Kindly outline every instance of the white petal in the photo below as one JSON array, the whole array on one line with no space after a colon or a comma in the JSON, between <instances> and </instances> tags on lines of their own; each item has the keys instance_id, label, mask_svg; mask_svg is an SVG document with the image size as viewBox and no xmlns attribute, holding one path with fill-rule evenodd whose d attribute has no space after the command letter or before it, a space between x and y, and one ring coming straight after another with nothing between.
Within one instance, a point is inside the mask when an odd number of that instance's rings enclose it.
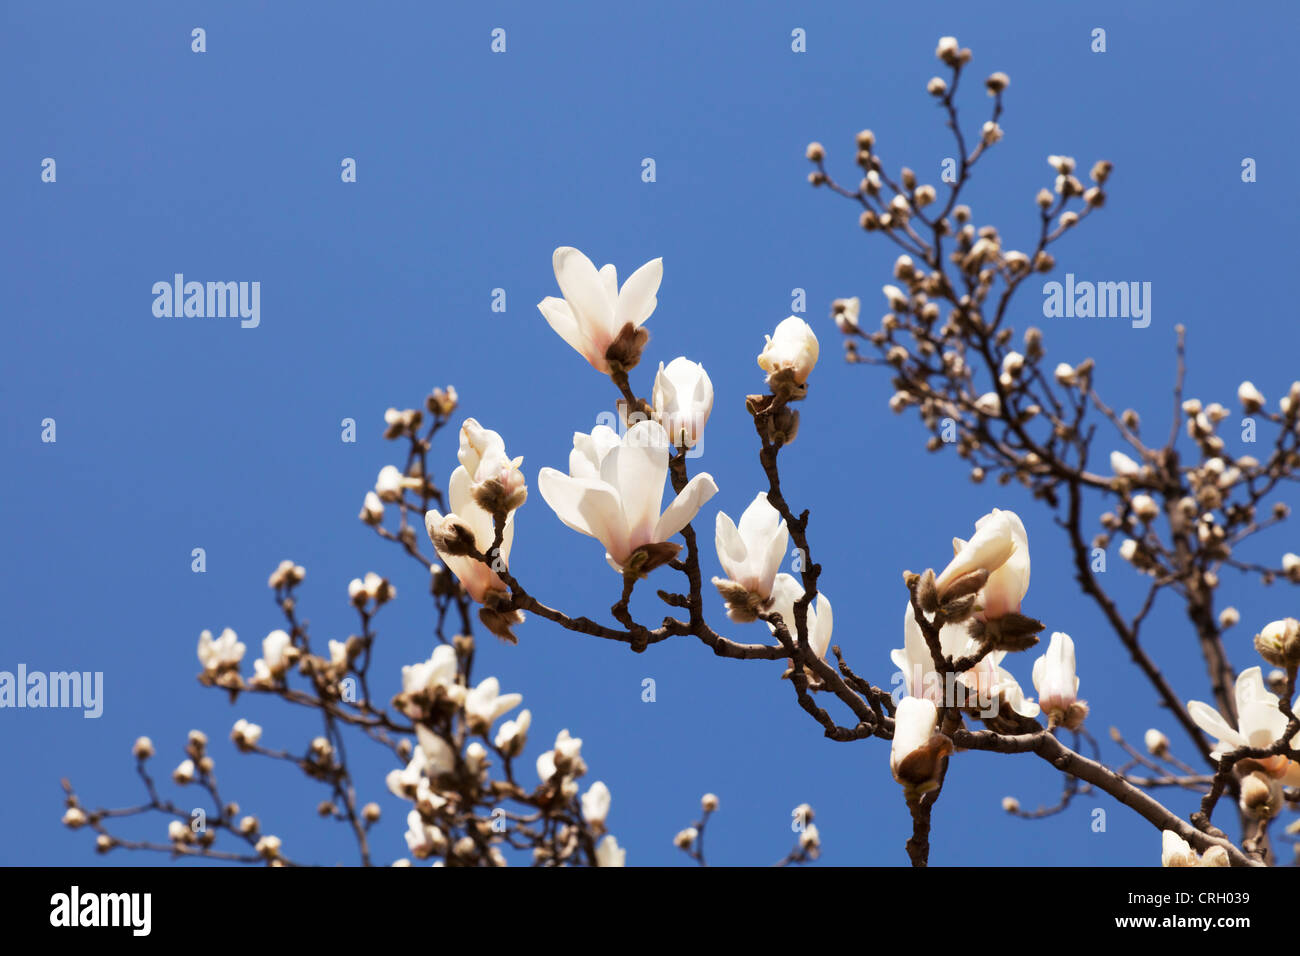
<instances>
[{"instance_id":1,"label":"white petal","mask_svg":"<svg viewBox=\"0 0 1300 956\"><path fill-rule=\"evenodd\" d=\"M718 490L710 474L703 473L691 479L683 490L668 507L660 518L654 533L653 541L666 541L692 521L700 509Z\"/></svg>"}]
</instances>

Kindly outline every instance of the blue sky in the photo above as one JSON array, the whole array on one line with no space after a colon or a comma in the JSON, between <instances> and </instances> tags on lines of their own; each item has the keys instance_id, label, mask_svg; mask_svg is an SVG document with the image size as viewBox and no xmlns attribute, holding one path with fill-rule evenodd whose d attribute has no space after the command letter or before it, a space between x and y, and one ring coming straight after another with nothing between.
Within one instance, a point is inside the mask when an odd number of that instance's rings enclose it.
<instances>
[{"instance_id":1,"label":"blue sky","mask_svg":"<svg viewBox=\"0 0 1300 956\"><path fill-rule=\"evenodd\" d=\"M1116 725L1135 741L1153 723L1175 734L1097 614L1075 591L1061 532L1017 490L971 485L955 456L926 454L919 424L886 411L890 387L880 370L845 366L828 308L833 297L860 294L873 321L894 248L860 232L850 205L806 186L805 144L824 141L832 168L852 180L852 134L870 125L884 159L935 182L949 142L925 88L941 33L974 49L973 77L1009 72L1005 138L980 167L970 195L977 217L1023 248L1036 225L1033 194L1050 180L1048 152L1116 162L1107 207L1058 248L1059 275L1153 283L1153 321L1146 330L1101 320L1042 320L1036 288L1022 292L1013 325L1043 324L1052 362L1095 357L1110 404L1136 407L1153 429L1167 428L1175 323L1189 327L1190 394L1227 403L1244 377L1274 400L1296 376L1296 334L1275 277L1289 275L1298 203L1288 165L1299 150L1289 83L1296 10L1279 2L1227 14L1219 5L1051 4L734 4L373 5L137 3L122 5L8 3L0 15L0 89L7 131L0 161L6 227L0 391L3 638L0 669L103 671L106 712L96 721L67 711L0 710L0 863L95 863L88 836L61 828L58 778L69 775L90 803L133 802L130 742L149 733L170 769L191 726L209 731L223 789L283 838L287 853L324 862L352 859L342 827L314 819L319 793L281 766L234 754L226 734L238 716L264 724L268 743L300 748L317 728L269 700L229 701L194 684L198 631L232 626L251 648L279 622L264 579L285 556L308 568L300 600L318 642L351 632L346 582L371 569L392 576L401 595L380 617L379 674L428 656L429 611L419 570L355 520L362 495L396 450L380 438L385 407L416 405L433 386L455 383L466 414L501 432L529 475L566 462L571 436L612 405L612 388L549 330L534 304L554 292L551 249L573 244L623 273L662 255L665 272L649 350L633 384L645 395L656 363L683 354L706 365L718 396L701 460L721 489L698 523L708 541L717 507L736 516L763 486L742 397L762 386L754 357L801 287L824 349L783 478L794 506L813 510L809 535L835 610L835 639L857 671L887 684L899 632L902 569L944 564L949 542L993 506L1018 509L1028 528L1035 569L1025 609L1074 637L1094 734ZM514 649L484 641L477 673L495 674L534 711L531 756L567 727L614 796L609 824L635 865L685 862L669 841L711 790L722 803L707 838L712 863L771 863L789 850L791 808L813 804L829 864L903 864L907 814L881 741L832 744L798 707L777 663L721 661L697 643L659 645L643 656L530 619ZM1013 821L997 805L1009 793L1029 807L1056 799L1060 778L1034 757L959 756L935 814L933 863L1156 864L1159 834L1101 795L1044 822ZM567 531L535 493L519 515L511 568L541 600L594 617L616 600L619 583L594 542ZM194 279L260 281L262 323L153 317L151 285L179 271ZM1259 588L1226 574L1221 600L1243 611L1227 647L1238 668L1255 664L1249 636L1270 619L1297 612L1294 590ZM1175 605L1161 606L1150 625L1150 650L1187 697L1209 695L1194 640ZM355 763L388 817L377 838L379 860L401 857L403 805L383 790L381 753ZM1141 584L1114 555L1107 582L1130 608ZM1263 540L1262 561L1300 547L1286 531ZM962 113L975 126L989 103L972 81ZM455 464L451 441L434 450L443 475ZM343 417L361 424L356 444L339 441ZM339 182L342 158L357 159L358 182ZM207 30L207 53L190 52L192 28ZM207 550L207 573L190 572L192 548ZM1241 182L1242 158L1257 159L1258 182ZM57 443L40 442L42 419L57 420ZM43 158L57 160L57 183L40 182ZM1093 28L1107 30L1106 53L1089 51ZM488 50L495 27L507 30L507 52ZM792 29L807 31L807 53L790 51ZM657 680L657 702L641 702L643 678ZM1105 833L1092 831L1092 808L1108 810ZM506 289L507 312L490 311L494 288ZM657 182L641 182L643 158L655 159ZM1012 667L1028 688L1029 656Z\"/></svg>"}]
</instances>

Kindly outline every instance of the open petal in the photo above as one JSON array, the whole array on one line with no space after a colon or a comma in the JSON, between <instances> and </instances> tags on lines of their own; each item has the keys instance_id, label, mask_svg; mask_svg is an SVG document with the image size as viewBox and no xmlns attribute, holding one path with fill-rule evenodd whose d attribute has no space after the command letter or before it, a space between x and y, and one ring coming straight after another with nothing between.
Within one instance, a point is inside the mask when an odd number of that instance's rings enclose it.
<instances>
[{"instance_id":1,"label":"open petal","mask_svg":"<svg viewBox=\"0 0 1300 956\"><path fill-rule=\"evenodd\" d=\"M553 257L554 270L557 282L579 325L587 329L589 337L596 327L609 331L609 318L613 311L614 303L606 294L604 283L590 259L577 249L570 247L560 247L555 250Z\"/></svg>"},{"instance_id":2,"label":"open petal","mask_svg":"<svg viewBox=\"0 0 1300 956\"><path fill-rule=\"evenodd\" d=\"M653 541L665 541L678 532L694 519L700 509L718 490L710 474L703 473L692 478L659 519L653 535Z\"/></svg>"},{"instance_id":3,"label":"open petal","mask_svg":"<svg viewBox=\"0 0 1300 956\"><path fill-rule=\"evenodd\" d=\"M1218 711L1199 701L1189 701L1187 707L1189 715L1198 726L1217 740L1232 747L1244 746L1247 742L1238 731L1227 723Z\"/></svg>"},{"instance_id":4,"label":"open petal","mask_svg":"<svg viewBox=\"0 0 1300 956\"><path fill-rule=\"evenodd\" d=\"M741 539L736 526L729 516L720 511L717 515L715 523L715 544L720 562L732 580L736 580L745 573L745 565L747 554L745 542Z\"/></svg>"},{"instance_id":5,"label":"open petal","mask_svg":"<svg viewBox=\"0 0 1300 956\"><path fill-rule=\"evenodd\" d=\"M619 290L616 266L612 263L601 266L599 274L605 294L611 306L618 301Z\"/></svg>"},{"instance_id":6,"label":"open petal","mask_svg":"<svg viewBox=\"0 0 1300 956\"><path fill-rule=\"evenodd\" d=\"M1243 710L1247 704L1256 701L1266 701L1276 706L1278 698L1268 690L1264 682L1261 667L1253 666L1242 671L1237 678L1235 686L1235 697L1239 711Z\"/></svg>"},{"instance_id":7,"label":"open petal","mask_svg":"<svg viewBox=\"0 0 1300 956\"><path fill-rule=\"evenodd\" d=\"M657 304L657 293L662 277L662 258L656 258L637 269L625 282L619 294L615 316L615 325L617 330L629 322L638 327L643 324L653 312Z\"/></svg>"},{"instance_id":8,"label":"open petal","mask_svg":"<svg viewBox=\"0 0 1300 956\"><path fill-rule=\"evenodd\" d=\"M585 357L590 358L594 348L588 335L573 314L568 304L562 299L547 296L538 305L539 310L553 330L567 343Z\"/></svg>"},{"instance_id":9,"label":"open petal","mask_svg":"<svg viewBox=\"0 0 1300 956\"><path fill-rule=\"evenodd\" d=\"M620 502L614 489L598 479L573 478L551 468L544 468L539 472L538 487L544 499L564 524L576 531L600 540L611 553L626 559L626 535Z\"/></svg>"},{"instance_id":10,"label":"open petal","mask_svg":"<svg viewBox=\"0 0 1300 956\"><path fill-rule=\"evenodd\" d=\"M668 465L667 434L657 422L643 420L629 430L622 443L607 454L601 466L601 479L616 489L621 502L632 548L663 539L652 537L659 517Z\"/></svg>"}]
</instances>

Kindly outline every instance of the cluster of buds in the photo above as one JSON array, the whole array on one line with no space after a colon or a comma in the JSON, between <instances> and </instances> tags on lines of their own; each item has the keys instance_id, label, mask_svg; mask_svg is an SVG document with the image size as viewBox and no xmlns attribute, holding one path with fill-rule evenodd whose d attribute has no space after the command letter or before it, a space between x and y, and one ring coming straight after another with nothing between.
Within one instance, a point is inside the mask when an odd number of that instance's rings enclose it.
<instances>
[{"instance_id":1,"label":"cluster of buds","mask_svg":"<svg viewBox=\"0 0 1300 956\"><path fill-rule=\"evenodd\" d=\"M445 419L454 413L459 404L457 390L450 385L445 388L434 388L425 401L426 409L440 419Z\"/></svg>"},{"instance_id":2,"label":"cluster of buds","mask_svg":"<svg viewBox=\"0 0 1300 956\"><path fill-rule=\"evenodd\" d=\"M264 729L259 725L250 722L245 719L241 718L232 726L231 739L239 750L248 751L254 748L259 742Z\"/></svg>"},{"instance_id":3,"label":"cluster of buds","mask_svg":"<svg viewBox=\"0 0 1300 956\"><path fill-rule=\"evenodd\" d=\"M379 472L374 487L374 492L382 502L396 503L402 501L406 490L421 491L425 486L424 478L419 472L419 461L415 460L410 467L410 475L393 465L386 465Z\"/></svg>"},{"instance_id":4,"label":"cluster of buds","mask_svg":"<svg viewBox=\"0 0 1300 956\"><path fill-rule=\"evenodd\" d=\"M254 661L254 675L250 682L250 686L264 690L272 687L283 678L293 663L299 659L300 651L292 642L290 635L283 630L278 629L270 632L262 643L262 656Z\"/></svg>"},{"instance_id":5,"label":"cluster of buds","mask_svg":"<svg viewBox=\"0 0 1300 956\"><path fill-rule=\"evenodd\" d=\"M197 652L203 671L198 678L204 686L220 686L235 691L242 689L243 683L238 670L246 649L232 629L226 628L215 640L209 630L202 631L199 639Z\"/></svg>"},{"instance_id":6,"label":"cluster of buds","mask_svg":"<svg viewBox=\"0 0 1300 956\"><path fill-rule=\"evenodd\" d=\"M292 560L282 560L268 578L268 586L275 590L290 589L305 580L305 569L300 565L296 565Z\"/></svg>"},{"instance_id":7,"label":"cluster of buds","mask_svg":"<svg viewBox=\"0 0 1300 956\"><path fill-rule=\"evenodd\" d=\"M417 433L423 421L423 413L417 409L410 409L400 410L390 407L384 414L386 428L383 437L389 441L403 436L414 437Z\"/></svg>"},{"instance_id":8,"label":"cluster of buds","mask_svg":"<svg viewBox=\"0 0 1300 956\"><path fill-rule=\"evenodd\" d=\"M1163 830L1162 835L1162 867L1226 867L1231 865L1225 848L1218 846L1212 846L1202 854L1197 854L1186 840L1172 830Z\"/></svg>"},{"instance_id":9,"label":"cluster of buds","mask_svg":"<svg viewBox=\"0 0 1300 956\"><path fill-rule=\"evenodd\" d=\"M359 608L363 608L372 602L376 609L396 597L396 587L386 579L374 572L369 572L362 578L355 578L349 583L348 592L350 603Z\"/></svg>"}]
</instances>

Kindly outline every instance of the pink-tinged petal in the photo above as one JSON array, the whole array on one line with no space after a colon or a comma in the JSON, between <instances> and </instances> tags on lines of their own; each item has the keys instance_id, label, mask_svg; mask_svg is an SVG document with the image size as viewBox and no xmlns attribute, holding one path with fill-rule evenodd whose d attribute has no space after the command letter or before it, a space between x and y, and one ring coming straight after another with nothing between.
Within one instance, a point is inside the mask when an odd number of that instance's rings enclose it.
<instances>
[{"instance_id":1,"label":"pink-tinged petal","mask_svg":"<svg viewBox=\"0 0 1300 956\"><path fill-rule=\"evenodd\" d=\"M653 535L653 541L665 541L677 533L694 519L700 509L718 490L710 474L703 473L694 477L663 513L658 522Z\"/></svg>"},{"instance_id":2,"label":"pink-tinged petal","mask_svg":"<svg viewBox=\"0 0 1300 956\"><path fill-rule=\"evenodd\" d=\"M657 304L657 292L662 279L662 258L656 258L637 269L625 282L619 294L614 320L615 332L629 322L639 328L653 312Z\"/></svg>"},{"instance_id":3,"label":"pink-tinged petal","mask_svg":"<svg viewBox=\"0 0 1300 956\"><path fill-rule=\"evenodd\" d=\"M979 569L985 569L992 573L1003 565L1017 548L1008 523L990 522L977 529L976 533L963 547L937 578L936 584L941 592L960 577Z\"/></svg>"}]
</instances>

